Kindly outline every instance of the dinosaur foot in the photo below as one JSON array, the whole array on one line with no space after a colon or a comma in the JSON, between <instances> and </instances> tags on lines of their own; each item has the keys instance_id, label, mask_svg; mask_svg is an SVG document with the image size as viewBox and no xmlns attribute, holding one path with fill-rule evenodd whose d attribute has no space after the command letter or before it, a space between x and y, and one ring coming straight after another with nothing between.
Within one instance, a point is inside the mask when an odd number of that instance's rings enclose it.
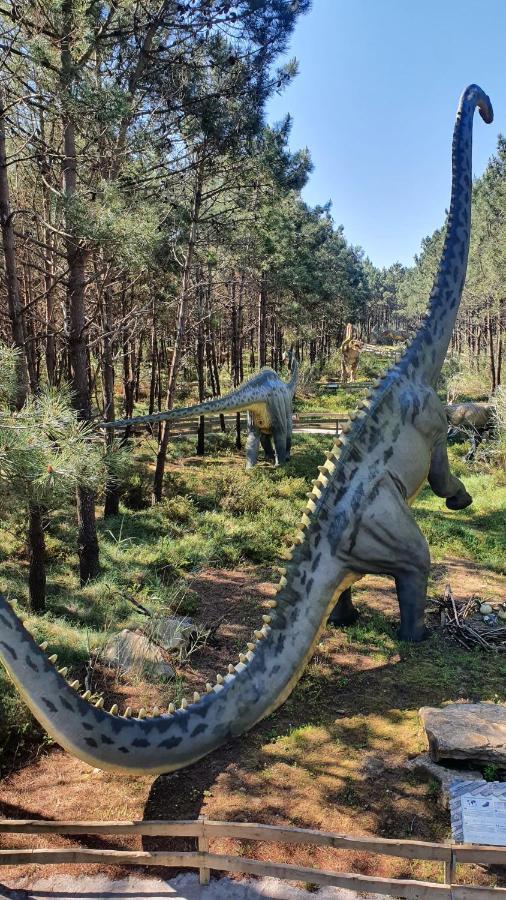
<instances>
[{"instance_id":1,"label":"dinosaur foot","mask_svg":"<svg viewBox=\"0 0 506 900\"><path fill-rule=\"evenodd\" d=\"M359 612L353 605L351 593L351 588L347 588L340 596L328 618L328 624L338 627L348 626L356 622L359 616Z\"/></svg>"},{"instance_id":2,"label":"dinosaur foot","mask_svg":"<svg viewBox=\"0 0 506 900\"><path fill-rule=\"evenodd\" d=\"M353 610L345 615L337 613L334 609L328 619L327 624L336 627L345 627L354 624L358 619L360 615L359 611L353 607Z\"/></svg>"},{"instance_id":3,"label":"dinosaur foot","mask_svg":"<svg viewBox=\"0 0 506 900\"><path fill-rule=\"evenodd\" d=\"M412 629L408 629L401 626L397 632L397 636L398 640L410 643L418 643L428 638L429 634L429 630L424 626L420 628Z\"/></svg>"},{"instance_id":4,"label":"dinosaur foot","mask_svg":"<svg viewBox=\"0 0 506 900\"><path fill-rule=\"evenodd\" d=\"M453 496L446 499L446 505L448 509L454 510L458 510L466 508L472 503L472 498L470 494L464 489Z\"/></svg>"}]
</instances>

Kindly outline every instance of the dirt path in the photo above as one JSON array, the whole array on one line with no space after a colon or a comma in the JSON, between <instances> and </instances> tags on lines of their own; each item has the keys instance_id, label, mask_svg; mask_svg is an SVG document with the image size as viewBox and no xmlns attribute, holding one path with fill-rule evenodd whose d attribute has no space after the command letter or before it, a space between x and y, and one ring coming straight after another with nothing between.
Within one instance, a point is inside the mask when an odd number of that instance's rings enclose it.
<instances>
[{"instance_id":1,"label":"dirt path","mask_svg":"<svg viewBox=\"0 0 506 900\"><path fill-rule=\"evenodd\" d=\"M4 779L0 787L0 816L16 818L92 819L193 819L203 814L213 819L260 822L357 834L432 840L445 840L449 833L448 813L440 808L434 784L404 769L405 760L426 748L417 713L419 707L459 699L505 700L506 659L450 646L439 628L439 616L430 619L431 637L420 646L398 645L394 639L398 612L392 581L379 577L364 579L354 592L362 616L350 630L327 629L301 682L280 710L242 737L185 770L157 778L116 776L98 771L54 748L41 754L40 758ZM192 585L201 598L200 616L204 622L219 622L212 643L193 657L183 673L189 690L197 690L215 671L223 671L247 640L274 588L256 567L232 570L216 569L202 573ZM279 862L402 878L439 879L439 865L374 856L361 852L309 847L288 848L281 845L218 840L212 842L211 852L240 854ZM506 579L465 560L449 558L432 569L432 590L441 591L449 580L457 600L476 594L506 601ZM21 836L2 835L0 847L92 847L108 849L194 849L191 839ZM51 870L81 878L92 876L121 880L131 869L70 866ZM22 869L4 868L2 878L11 885L21 877L40 880L40 868L28 865ZM150 871L150 876L164 878L166 871ZM487 874L473 873L484 883Z\"/></svg>"},{"instance_id":2,"label":"dirt path","mask_svg":"<svg viewBox=\"0 0 506 900\"><path fill-rule=\"evenodd\" d=\"M129 878L114 881L102 876L80 878L77 882L73 878L57 876L53 878L41 879L25 888L20 883L14 891L0 887L0 900L104 900L108 898L119 900L136 900L141 897L146 897L150 900L261 900L308 900L315 897L315 893L292 886L273 878L263 878L257 881L249 879L234 882L227 878L212 880L210 886L200 887L196 874L188 873L169 880ZM318 900L383 900L390 900L385 895L367 894L333 888L323 887L317 893Z\"/></svg>"}]
</instances>

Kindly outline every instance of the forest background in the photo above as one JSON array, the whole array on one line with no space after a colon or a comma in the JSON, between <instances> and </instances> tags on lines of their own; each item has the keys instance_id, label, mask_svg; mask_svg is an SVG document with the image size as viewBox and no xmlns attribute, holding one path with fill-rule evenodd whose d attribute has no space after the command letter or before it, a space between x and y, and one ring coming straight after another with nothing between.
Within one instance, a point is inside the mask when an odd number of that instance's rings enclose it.
<instances>
[{"instance_id":1,"label":"forest background","mask_svg":"<svg viewBox=\"0 0 506 900\"><path fill-rule=\"evenodd\" d=\"M6 349L3 361L4 403L18 411L2 444L2 500L6 513L19 504L19 513L27 521L31 608L43 609L45 603L45 536L49 526L49 510L77 488L78 553L82 584L98 575L100 567L96 522L97 491L103 496L105 518L119 514L122 454L102 453L97 441L89 442L93 421L131 415L136 404L152 413L187 398L217 396L266 363L280 370L284 349L292 345L308 384L332 363L347 323L366 341L382 330L400 330L407 334L420 323L442 245L444 225L425 240L413 267L375 268L362 249L347 242L343 226L334 222L329 205L311 207L300 198L312 166L309 151L289 149L290 117L274 126L265 125L265 103L297 74L294 60L279 66L297 18L309 10L309 0L34 1L0 5L0 214L3 240L2 279L0 284L0 337ZM457 370L464 362L486 391L501 384L502 336L506 319L506 142L500 136L496 152L474 190L470 265L452 348ZM170 431L161 427L158 433L151 497L161 501ZM103 438L106 451L112 451L114 437Z\"/></svg>"}]
</instances>

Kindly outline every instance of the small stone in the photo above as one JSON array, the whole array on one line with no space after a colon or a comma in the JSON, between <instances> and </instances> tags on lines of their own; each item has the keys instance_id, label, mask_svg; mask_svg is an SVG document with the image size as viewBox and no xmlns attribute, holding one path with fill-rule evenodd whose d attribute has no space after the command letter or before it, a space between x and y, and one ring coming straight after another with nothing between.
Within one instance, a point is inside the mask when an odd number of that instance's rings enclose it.
<instances>
[{"instance_id":1,"label":"small stone","mask_svg":"<svg viewBox=\"0 0 506 900\"><path fill-rule=\"evenodd\" d=\"M366 778L374 780L384 775L386 767L384 759L368 752L360 768L360 771Z\"/></svg>"},{"instance_id":2,"label":"small stone","mask_svg":"<svg viewBox=\"0 0 506 900\"><path fill-rule=\"evenodd\" d=\"M493 612L493 610L492 606L488 603L482 603L480 607L480 613L483 615L488 615Z\"/></svg>"}]
</instances>

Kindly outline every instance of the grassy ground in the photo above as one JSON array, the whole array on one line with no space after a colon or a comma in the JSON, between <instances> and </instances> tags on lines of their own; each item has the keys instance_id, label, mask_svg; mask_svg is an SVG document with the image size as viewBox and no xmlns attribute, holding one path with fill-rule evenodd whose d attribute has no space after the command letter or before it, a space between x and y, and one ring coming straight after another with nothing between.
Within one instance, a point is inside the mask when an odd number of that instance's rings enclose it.
<instances>
[{"instance_id":1,"label":"grassy ground","mask_svg":"<svg viewBox=\"0 0 506 900\"><path fill-rule=\"evenodd\" d=\"M448 818L437 805L436 786L401 768L405 759L424 748L416 712L421 705L463 698L505 701L506 660L450 646L434 619L429 640L415 648L396 642L397 609L391 585L382 579L369 579L355 589L361 615L357 624L345 631L328 630L302 681L282 709L239 741L186 772L156 782L113 779L113 794L104 808L101 797L104 786L99 775L91 780L87 767L56 751L44 755L51 746L0 672L0 752L4 772L10 772L32 752L39 756L38 764L11 776L0 793L0 802L8 812L24 794L30 813L43 813L51 799L41 792L40 804L32 788L47 779L53 757L61 776L53 788L62 816L93 818L97 804L105 816L192 816L204 812L214 818L244 818L345 831L436 839L448 836ZM106 522L99 520L102 576L92 584L80 589L76 575L75 530L67 517L54 515L48 535L49 569L48 611L44 617L27 616L28 627L82 680L92 647L100 646L110 632L145 622L130 602L131 598L155 610L186 612L208 627L221 620L213 644L197 650L184 664L174 660L176 677L163 683L140 679L131 683L120 682L98 667L94 684L111 703L163 706L200 687L213 671L222 671L244 645L277 578L278 555L291 542L313 478L330 438L303 434L295 437L292 461L283 470L261 465L248 473L230 435L212 435L204 460L193 456L193 437L171 444L163 502L154 509L146 504L155 449L148 441L137 448L121 516ZM430 543L434 567L430 592L440 593L448 577L456 591L506 599L504 583L506 539L504 524L506 484L482 465L463 462L464 447L450 448L454 470L463 476L476 502L466 511L452 513L426 488L417 499L415 514ZM22 525L13 520L0 526L0 587L24 613L26 602L26 563ZM371 871L372 861L357 853L352 860L331 852L307 850L296 857L299 864L356 865L363 872ZM382 872L423 877L436 871L427 864L384 861ZM270 851L254 846L247 851L267 855Z\"/></svg>"}]
</instances>

